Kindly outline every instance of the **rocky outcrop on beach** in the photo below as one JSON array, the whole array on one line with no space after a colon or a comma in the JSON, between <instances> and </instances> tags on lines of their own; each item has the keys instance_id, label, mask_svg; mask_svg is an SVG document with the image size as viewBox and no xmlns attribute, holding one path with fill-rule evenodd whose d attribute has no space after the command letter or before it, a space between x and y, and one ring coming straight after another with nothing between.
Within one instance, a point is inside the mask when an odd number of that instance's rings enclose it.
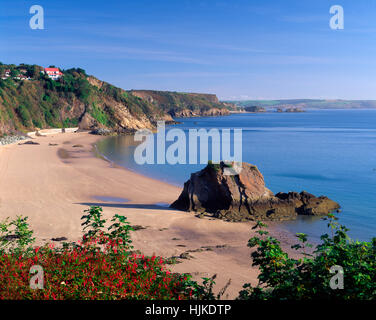
<instances>
[{"instance_id":1,"label":"rocky outcrop on beach","mask_svg":"<svg viewBox=\"0 0 376 320\"><path fill-rule=\"evenodd\" d=\"M90 134L96 135L107 136L112 134L112 131L108 129L104 128L97 128L99 129L94 129L90 131Z\"/></svg>"},{"instance_id":2,"label":"rocky outcrop on beach","mask_svg":"<svg viewBox=\"0 0 376 320\"><path fill-rule=\"evenodd\" d=\"M222 162L219 164L208 164L205 168L198 172L191 174L191 178L184 184L184 188L178 199L171 204L171 208L186 211L193 211L203 215L208 215L229 221L266 220L290 220L294 219L299 215L326 215L340 208L339 204L324 196L317 197L305 191L299 192L278 193L274 195L272 191L265 187L264 179L257 167L247 163L242 163L242 169L238 175L226 175L225 170L230 166Z\"/></svg>"}]
</instances>

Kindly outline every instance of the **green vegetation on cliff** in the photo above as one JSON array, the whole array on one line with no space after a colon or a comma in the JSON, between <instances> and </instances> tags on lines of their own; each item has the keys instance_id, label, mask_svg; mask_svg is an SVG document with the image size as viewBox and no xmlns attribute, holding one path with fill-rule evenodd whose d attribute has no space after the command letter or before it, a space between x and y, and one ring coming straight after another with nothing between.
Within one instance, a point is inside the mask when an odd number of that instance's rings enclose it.
<instances>
[{"instance_id":1,"label":"green vegetation on cliff","mask_svg":"<svg viewBox=\"0 0 376 320\"><path fill-rule=\"evenodd\" d=\"M25 65L20 66L8 65L1 65L0 70L1 77L0 82L0 133L23 132L38 128L61 127L77 126L85 116L84 130L93 127L104 126L120 132L137 129L141 127L151 127L155 119L163 117L164 113L149 103L127 93L123 90L89 76L81 69L73 69L65 70L63 76L56 81L40 73L41 67ZM17 75L20 68L28 70L25 76L30 76L31 80L19 80L11 75ZM10 77L4 79L5 70L11 70Z\"/></svg>"},{"instance_id":2,"label":"green vegetation on cliff","mask_svg":"<svg viewBox=\"0 0 376 320\"><path fill-rule=\"evenodd\" d=\"M31 131L37 128L66 127L72 127L79 126L83 129L92 129L100 127L104 127L116 132L130 132L142 128L153 128L157 120L171 121L173 116L218 115L228 113L215 95L151 91L126 91L87 75L85 70L78 68L63 70L63 76L57 80L53 80L41 72L43 68L36 65L5 65L0 63L0 134Z\"/></svg>"},{"instance_id":3,"label":"green vegetation on cliff","mask_svg":"<svg viewBox=\"0 0 376 320\"><path fill-rule=\"evenodd\" d=\"M142 90L132 90L130 93L149 102L172 116L184 117L204 115L223 115L228 114L228 110L225 104L219 101L215 94L185 93L164 91Z\"/></svg>"}]
</instances>

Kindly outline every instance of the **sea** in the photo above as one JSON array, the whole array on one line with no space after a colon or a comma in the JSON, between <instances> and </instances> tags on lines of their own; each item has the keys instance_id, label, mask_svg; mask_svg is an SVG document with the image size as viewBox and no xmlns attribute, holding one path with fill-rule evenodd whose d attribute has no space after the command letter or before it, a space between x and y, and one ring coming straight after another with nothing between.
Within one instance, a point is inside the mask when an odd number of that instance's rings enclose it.
<instances>
[{"instance_id":1,"label":"sea","mask_svg":"<svg viewBox=\"0 0 376 320\"><path fill-rule=\"evenodd\" d=\"M204 117L175 119L181 123L166 127L166 131L175 128L183 129L188 136L188 129L210 129L215 128L242 129L242 160L257 166L263 175L267 187L275 193L304 190L317 196L325 195L341 204L341 212L337 214L339 223L350 229L349 234L354 240L367 241L376 236L376 110L309 110L302 113L241 113L218 117ZM135 142L133 136L107 137L97 143L97 149L104 156L115 163L133 171L182 187L185 181L189 179L191 173L203 168L205 164L137 164L134 158L134 151L140 142ZM312 242L319 242L320 236L329 232L326 221L317 217L300 217L296 220L279 223L281 229L294 233L306 233ZM153 151L157 153L157 142Z\"/></svg>"}]
</instances>

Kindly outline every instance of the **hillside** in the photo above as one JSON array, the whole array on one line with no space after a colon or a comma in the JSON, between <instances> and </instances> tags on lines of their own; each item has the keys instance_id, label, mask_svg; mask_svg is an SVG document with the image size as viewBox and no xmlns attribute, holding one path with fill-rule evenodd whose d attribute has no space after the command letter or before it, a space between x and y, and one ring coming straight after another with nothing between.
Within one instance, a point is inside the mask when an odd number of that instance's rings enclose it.
<instances>
[{"instance_id":1,"label":"hillside","mask_svg":"<svg viewBox=\"0 0 376 320\"><path fill-rule=\"evenodd\" d=\"M179 111L183 113L185 109L194 110L189 116L194 116L198 114L213 115L222 114L221 110L223 106L214 95L159 92L153 92L153 100L143 91L126 91L88 75L83 69L74 69L64 70L60 78L53 80L46 74L42 74L43 68L35 65L6 65L0 64L0 135L31 131L37 128L66 127L74 127L78 126L83 129L107 128L116 133L129 133L141 128L154 128L157 120L174 121L171 115L180 116ZM156 103L163 100L163 103Z\"/></svg>"},{"instance_id":2,"label":"hillside","mask_svg":"<svg viewBox=\"0 0 376 320\"><path fill-rule=\"evenodd\" d=\"M272 109L283 108L296 107L306 109L363 109L376 108L376 100L334 100L312 99L291 99L287 100L256 100L234 101L229 101L239 107L243 107L256 106Z\"/></svg>"},{"instance_id":3,"label":"hillside","mask_svg":"<svg viewBox=\"0 0 376 320\"><path fill-rule=\"evenodd\" d=\"M163 91L141 90L131 90L130 93L140 98L149 102L153 105L174 117L210 116L223 115L229 114L226 104L219 101L216 95L212 94L188 93L183 93Z\"/></svg>"}]
</instances>

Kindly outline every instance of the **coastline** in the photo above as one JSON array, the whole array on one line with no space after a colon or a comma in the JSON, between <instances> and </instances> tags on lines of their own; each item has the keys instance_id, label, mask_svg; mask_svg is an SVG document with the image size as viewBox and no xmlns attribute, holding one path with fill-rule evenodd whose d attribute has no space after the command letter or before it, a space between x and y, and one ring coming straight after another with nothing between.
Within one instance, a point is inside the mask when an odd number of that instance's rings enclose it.
<instances>
[{"instance_id":1,"label":"coastline","mask_svg":"<svg viewBox=\"0 0 376 320\"><path fill-rule=\"evenodd\" d=\"M51 238L65 237L70 241L77 241L81 236L81 218L83 211L91 205L103 206L104 217L109 218L116 213L126 216L132 225L139 225L147 228L131 232L134 248L147 255L153 254L167 258L192 250L190 259L179 259L180 263L169 266L172 272L191 273L196 280L217 274L215 291L219 291L231 278L231 284L226 292L230 299L235 298L245 282L250 282L255 285L257 281L258 270L251 266L250 250L247 246L248 239L255 234L251 229L254 223L230 223L215 219L196 218L194 214L170 209L156 204L173 202L179 196L181 189L173 185L141 175L95 156L93 145L102 137L91 135L86 132L76 133L55 133L32 139L40 145L25 145L11 144L0 147L0 220L19 215L28 216L30 225L36 238L36 245L51 242ZM288 251L292 238L291 234L277 229L275 223L269 223L271 233L279 238ZM102 201L95 197L120 198L125 202ZM210 250L198 250L210 246Z\"/></svg>"}]
</instances>

